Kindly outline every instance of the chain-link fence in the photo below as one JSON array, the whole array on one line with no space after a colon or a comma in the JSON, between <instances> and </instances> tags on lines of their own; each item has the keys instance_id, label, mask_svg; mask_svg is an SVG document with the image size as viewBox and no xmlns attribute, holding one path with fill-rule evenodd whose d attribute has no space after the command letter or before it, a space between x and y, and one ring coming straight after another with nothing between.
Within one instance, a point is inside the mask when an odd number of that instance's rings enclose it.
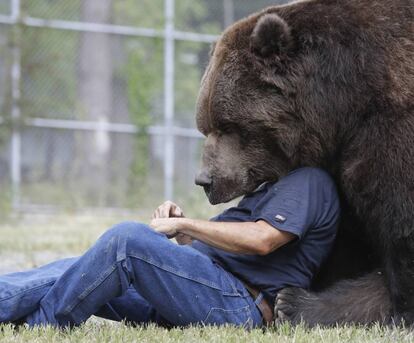
<instances>
[{"instance_id":1,"label":"chain-link fence","mask_svg":"<svg viewBox=\"0 0 414 343\"><path fill-rule=\"evenodd\" d=\"M65 207L72 208L99 207L129 208L141 204L153 206L164 198L193 200L203 196L192 185L199 161L201 137L194 127L194 108L199 82L208 59L210 44L224 28L236 20L264 7L287 1L248 0L0 0L0 183L2 191L0 206L10 203L16 209Z\"/></svg>"}]
</instances>

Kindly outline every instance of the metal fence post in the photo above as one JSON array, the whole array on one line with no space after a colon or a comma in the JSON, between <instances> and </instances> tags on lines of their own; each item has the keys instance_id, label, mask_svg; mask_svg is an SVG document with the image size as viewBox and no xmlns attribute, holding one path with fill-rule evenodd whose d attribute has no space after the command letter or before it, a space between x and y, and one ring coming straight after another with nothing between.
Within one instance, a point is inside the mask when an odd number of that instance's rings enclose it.
<instances>
[{"instance_id":1,"label":"metal fence post","mask_svg":"<svg viewBox=\"0 0 414 343\"><path fill-rule=\"evenodd\" d=\"M12 56L13 60L11 74L12 84L11 88L12 92L12 113L11 113L13 125L11 141L11 148L10 169L12 185L12 206L14 210L18 209L20 205L21 172L21 140L20 123L19 123L21 115L20 104L21 93L20 89L21 71L21 55L20 42L21 36L20 27L18 22L21 14L21 5L20 0L11 0L11 14L13 19L17 24L14 29Z\"/></svg>"},{"instance_id":2,"label":"metal fence post","mask_svg":"<svg viewBox=\"0 0 414 343\"><path fill-rule=\"evenodd\" d=\"M173 199L174 188L173 185L174 180L175 142L173 130L174 122L174 84L175 62L175 48L174 25L175 0L165 0L165 32L164 55L164 129L164 180L164 199Z\"/></svg>"}]
</instances>

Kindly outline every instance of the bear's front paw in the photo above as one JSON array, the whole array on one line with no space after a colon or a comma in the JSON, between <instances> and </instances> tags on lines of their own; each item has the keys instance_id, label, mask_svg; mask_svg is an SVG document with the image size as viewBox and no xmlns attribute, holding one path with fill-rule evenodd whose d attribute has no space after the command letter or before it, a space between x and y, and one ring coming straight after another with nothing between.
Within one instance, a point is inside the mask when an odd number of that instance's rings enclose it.
<instances>
[{"instance_id":1,"label":"bear's front paw","mask_svg":"<svg viewBox=\"0 0 414 343\"><path fill-rule=\"evenodd\" d=\"M286 322L290 322L291 324L296 325L306 320L305 315L305 311L307 302L311 299L310 293L303 289L299 288L295 288L286 288L280 291L279 292L276 298L274 311L275 319L276 323Z\"/></svg>"}]
</instances>

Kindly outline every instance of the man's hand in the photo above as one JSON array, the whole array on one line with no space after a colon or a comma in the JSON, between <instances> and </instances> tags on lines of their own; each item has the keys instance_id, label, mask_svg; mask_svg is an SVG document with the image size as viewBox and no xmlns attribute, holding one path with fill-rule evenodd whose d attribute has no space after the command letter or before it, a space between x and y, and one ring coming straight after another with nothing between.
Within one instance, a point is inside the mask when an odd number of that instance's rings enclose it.
<instances>
[{"instance_id":1,"label":"man's hand","mask_svg":"<svg viewBox=\"0 0 414 343\"><path fill-rule=\"evenodd\" d=\"M171 201L166 201L156 209L152 216L152 220L150 225L154 230L165 233L170 238L174 237L179 245L184 245L191 244L193 239L189 236L181 233L174 232L174 228L168 229L164 226L172 223L167 221L165 222L160 222L154 221L155 219L178 218L183 218L184 214L181 208L176 204Z\"/></svg>"},{"instance_id":2,"label":"man's hand","mask_svg":"<svg viewBox=\"0 0 414 343\"><path fill-rule=\"evenodd\" d=\"M166 201L155 210L152 216L152 219L161 218L181 217L185 217L184 216L183 212L179 206L171 201Z\"/></svg>"},{"instance_id":3,"label":"man's hand","mask_svg":"<svg viewBox=\"0 0 414 343\"><path fill-rule=\"evenodd\" d=\"M156 218L151 220L150 225L154 230L160 233L166 234L168 238L173 238L177 236L179 227L180 225L180 221L182 221L182 218Z\"/></svg>"},{"instance_id":4,"label":"man's hand","mask_svg":"<svg viewBox=\"0 0 414 343\"><path fill-rule=\"evenodd\" d=\"M193 238L190 236L182 233L178 233L175 237L176 240L179 245L188 245L192 243L193 242Z\"/></svg>"}]
</instances>

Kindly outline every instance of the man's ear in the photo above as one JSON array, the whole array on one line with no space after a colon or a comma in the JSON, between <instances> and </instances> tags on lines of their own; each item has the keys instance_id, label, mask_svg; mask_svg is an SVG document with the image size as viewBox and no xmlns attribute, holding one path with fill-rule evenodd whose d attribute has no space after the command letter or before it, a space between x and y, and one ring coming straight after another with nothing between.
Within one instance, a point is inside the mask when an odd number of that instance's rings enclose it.
<instances>
[{"instance_id":1,"label":"man's ear","mask_svg":"<svg viewBox=\"0 0 414 343\"><path fill-rule=\"evenodd\" d=\"M250 41L250 46L253 53L262 58L266 58L282 54L288 51L292 44L291 30L286 22L276 14L265 14L258 20L251 36Z\"/></svg>"}]
</instances>

